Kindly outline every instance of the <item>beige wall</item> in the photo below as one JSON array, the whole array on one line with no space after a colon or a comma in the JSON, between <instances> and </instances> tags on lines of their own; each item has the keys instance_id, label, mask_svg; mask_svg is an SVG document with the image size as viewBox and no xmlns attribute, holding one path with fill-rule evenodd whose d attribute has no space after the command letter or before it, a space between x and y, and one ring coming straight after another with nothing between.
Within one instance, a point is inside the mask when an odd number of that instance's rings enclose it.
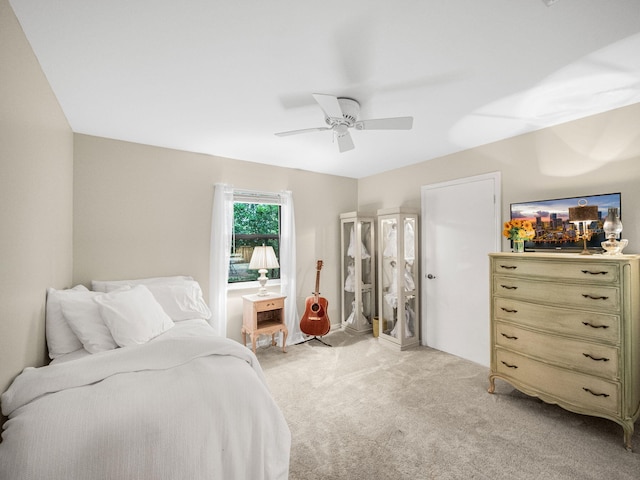
<instances>
[{"instance_id":1,"label":"beige wall","mask_svg":"<svg viewBox=\"0 0 640 480\"><path fill-rule=\"evenodd\" d=\"M322 292L330 301L329 315L335 325L339 321L339 303L341 288L339 277L339 213L352 210L375 211L380 208L402 205L420 208L420 186L467 176L496 171L502 172L503 216L508 216L509 202L619 191L623 194L624 237L630 240L629 252L639 252L640 222L634 206L640 203L639 183L640 171L640 134L634 122L640 114L640 104L596 116L363 179L355 180L87 136L75 134L74 229L74 283L88 284L92 278L110 279L179 274L189 274L198 278L207 294L212 186L218 182L226 182L240 188L275 191L290 189L294 192L298 246L298 307L302 313L305 298L313 289L316 259L323 259ZM229 295L229 337L240 340L241 296L248 291L232 291Z\"/></svg>"},{"instance_id":2,"label":"beige wall","mask_svg":"<svg viewBox=\"0 0 640 480\"><path fill-rule=\"evenodd\" d=\"M339 213L355 210L357 197L357 180L313 173L130 143L83 135L75 135L74 224L74 282L89 285L91 279L115 279L182 274L192 275L200 282L207 297L209 284L209 256L213 185L222 182L244 189L269 191L292 190L294 201L297 242L297 277L299 314L303 312L304 299L314 290L316 259L325 259L321 282L323 295L330 299L329 315L334 323L339 323ZM240 341L241 315L241 295L255 291L231 291L229 298L229 337Z\"/></svg>"},{"instance_id":3,"label":"beige wall","mask_svg":"<svg viewBox=\"0 0 640 480\"><path fill-rule=\"evenodd\" d=\"M516 202L615 192L622 192L623 237L629 239L628 253L640 253L640 103L631 106L476 148L360 180L358 184L358 201L360 209L372 211L391 206L406 206L420 208L420 186L496 171L500 171L502 178L502 219L508 219L510 203ZM502 250L509 248L505 239Z\"/></svg>"},{"instance_id":4,"label":"beige wall","mask_svg":"<svg viewBox=\"0 0 640 480\"><path fill-rule=\"evenodd\" d=\"M69 286L72 278L72 205L73 137L69 126L27 41L7 0L0 1L0 391L4 391L12 380L24 367L41 365L47 361L44 324L44 313L46 288L50 286L61 288Z\"/></svg>"}]
</instances>

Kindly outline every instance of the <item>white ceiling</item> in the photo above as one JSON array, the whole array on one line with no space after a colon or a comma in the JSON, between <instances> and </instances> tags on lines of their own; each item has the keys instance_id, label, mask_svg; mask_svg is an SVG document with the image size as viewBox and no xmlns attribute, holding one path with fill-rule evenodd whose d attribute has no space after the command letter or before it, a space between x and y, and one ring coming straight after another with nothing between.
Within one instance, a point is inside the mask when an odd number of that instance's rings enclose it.
<instances>
[{"instance_id":1,"label":"white ceiling","mask_svg":"<svg viewBox=\"0 0 640 480\"><path fill-rule=\"evenodd\" d=\"M359 178L441 156L640 101L640 0L327 0L312 2L297 0L9 0L74 132L331 174ZM352 131L356 149L340 154L330 131L276 138L274 132L324 126L324 116L310 94L314 92L351 97L361 102L361 119L413 115L415 124L411 131Z\"/></svg>"}]
</instances>

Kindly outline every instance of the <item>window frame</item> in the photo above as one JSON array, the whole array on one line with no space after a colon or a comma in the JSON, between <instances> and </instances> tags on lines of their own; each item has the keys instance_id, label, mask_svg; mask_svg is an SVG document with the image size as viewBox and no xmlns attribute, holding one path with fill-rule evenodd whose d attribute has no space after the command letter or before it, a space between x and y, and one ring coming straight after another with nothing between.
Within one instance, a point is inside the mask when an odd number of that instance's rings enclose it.
<instances>
[{"instance_id":1,"label":"window frame","mask_svg":"<svg viewBox=\"0 0 640 480\"><path fill-rule=\"evenodd\" d=\"M278 206L278 247L281 243L282 231L282 203L279 194L270 192L243 190L234 190L233 197L233 205L240 203L265 204ZM259 284L257 280L230 282L228 277L227 282L227 290L241 290L258 288ZM280 278L273 278L269 277L269 285L273 286L280 285ZM235 216L234 214L232 233L232 243L235 248ZM231 269L231 261L230 259L228 268Z\"/></svg>"}]
</instances>

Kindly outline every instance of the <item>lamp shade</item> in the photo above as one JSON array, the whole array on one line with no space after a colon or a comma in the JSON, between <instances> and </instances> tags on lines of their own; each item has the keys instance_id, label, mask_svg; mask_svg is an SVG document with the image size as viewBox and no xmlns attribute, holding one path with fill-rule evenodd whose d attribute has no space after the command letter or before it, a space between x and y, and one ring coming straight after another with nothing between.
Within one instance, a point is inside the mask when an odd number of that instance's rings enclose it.
<instances>
[{"instance_id":1,"label":"lamp shade","mask_svg":"<svg viewBox=\"0 0 640 480\"><path fill-rule=\"evenodd\" d=\"M249 266L248 268L253 270L268 269L279 268L279 264L272 246L266 246L262 245L254 248L250 262Z\"/></svg>"},{"instance_id":2,"label":"lamp shade","mask_svg":"<svg viewBox=\"0 0 640 480\"><path fill-rule=\"evenodd\" d=\"M576 207L569 207L569 222L588 222L598 220L598 207L596 206L580 205Z\"/></svg>"}]
</instances>

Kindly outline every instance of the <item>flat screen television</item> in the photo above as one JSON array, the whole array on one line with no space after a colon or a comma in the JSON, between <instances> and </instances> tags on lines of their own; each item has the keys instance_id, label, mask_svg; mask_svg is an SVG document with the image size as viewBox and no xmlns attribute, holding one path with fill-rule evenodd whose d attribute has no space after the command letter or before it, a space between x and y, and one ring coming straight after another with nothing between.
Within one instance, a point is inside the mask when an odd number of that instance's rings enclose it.
<instances>
[{"instance_id":1,"label":"flat screen television","mask_svg":"<svg viewBox=\"0 0 640 480\"><path fill-rule=\"evenodd\" d=\"M569 207L575 207L586 202L590 206L598 205L598 220L591 223L589 229L593 232L591 239L587 241L587 249L602 251L601 244L605 239L603 224L609 208L614 207L618 209L618 214L621 220L621 193L603 194L516 203L511 203L510 212L511 219L529 219L537 233L532 240L525 242L525 251L581 251L583 247L583 239L576 240L576 227L569 222Z\"/></svg>"}]
</instances>

